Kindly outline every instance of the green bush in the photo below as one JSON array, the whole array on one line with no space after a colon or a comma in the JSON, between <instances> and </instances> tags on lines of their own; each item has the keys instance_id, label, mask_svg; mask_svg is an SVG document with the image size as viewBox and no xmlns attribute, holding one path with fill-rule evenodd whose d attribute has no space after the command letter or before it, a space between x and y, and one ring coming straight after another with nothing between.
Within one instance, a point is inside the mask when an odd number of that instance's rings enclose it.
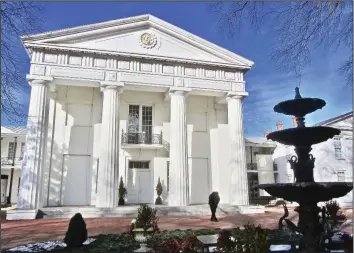
<instances>
[{"instance_id":1,"label":"green bush","mask_svg":"<svg viewBox=\"0 0 354 253\"><path fill-rule=\"evenodd\" d=\"M159 176L158 181L156 188L156 191L158 196L155 201L155 204L158 205L162 205L162 201L161 197L160 197L163 191L163 189L162 185L160 181L160 177Z\"/></svg>"},{"instance_id":2,"label":"green bush","mask_svg":"<svg viewBox=\"0 0 354 253\"><path fill-rule=\"evenodd\" d=\"M268 242L268 237L269 231L265 229L262 229L260 225L256 226L248 224L244 226L244 230L237 228L230 231L228 230L224 230L219 233L217 245L217 252L268 252L269 245Z\"/></svg>"},{"instance_id":3,"label":"green bush","mask_svg":"<svg viewBox=\"0 0 354 253\"><path fill-rule=\"evenodd\" d=\"M340 207L336 200L332 200L325 203L326 211L326 212L329 217L329 219L335 222L336 222L339 220L346 220L346 218L344 214L340 211Z\"/></svg>"},{"instance_id":4,"label":"green bush","mask_svg":"<svg viewBox=\"0 0 354 253\"><path fill-rule=\"evenodd\" d=\"M141 204L138 210L138 215L136 219L135 226L135 228L143 228L145 232L146 231L151 228L153 229L154 233L159 231L158 224L158 218L156 214L156 212L157 210L145 204L142 205Z\"/></svg>"},{"instance_id":5,"label":"green bush","mask_svg":"<svg viewBox=\"0 0 354 253\"><path fill-rule=\"evenodd\" d=\"M121 176L119 186L119 198L118 205L120 206L125 204L125 200L124 199L127 194L127 191L125 187L124 186L123 179Z\"/></svg>"},{"instance_id":6,"label":"green bush","mask_svg":"<svg viewBox=\"0 0 354 253\"><path fill-rule=\"evenodd\" d=\"M81 247L82 245L87 239L88 234L87 233L86 224L81 214L80 213L76 213L70 220L68 229L64 239L65 244L66 243L68 248L70 248Z\"/></svg>"}]
</instances>

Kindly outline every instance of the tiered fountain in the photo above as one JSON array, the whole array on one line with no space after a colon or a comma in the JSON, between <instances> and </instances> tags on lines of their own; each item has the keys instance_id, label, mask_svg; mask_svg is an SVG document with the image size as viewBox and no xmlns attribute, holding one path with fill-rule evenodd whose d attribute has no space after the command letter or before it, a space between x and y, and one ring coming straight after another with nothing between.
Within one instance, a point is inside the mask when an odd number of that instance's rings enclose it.
<instances>
[{"instance_id":1,"label":"tiered fountain","mask_svg":"<svg viewBox=\"0 0 354 253\"><path fill-rule=\"evenodd\" d=\"M299 88L295 88L295 97L294 99L281 102L274 107L274 111L280 113L287 115L292 115L296 117L297 127L273 132L268 134L267 138L282 144L295 146L295 150L297 157L293 156L289 161L294 172L295 183L277 184L262 184L257 186L258 189L263 189L271 195L285 200L299 203L299 207L295 209L299 214L298 228L303 235L303 243L302 248L308 252L315 252L318 247L319 225L319 215L320 209L316 203L330 200L334 198L342 197L352 190L354 183L340 182L315 182L313 174L315 159L310 153L312 145L323 142L340 134L340 130L335 128L322 126L308 127L305 126L305 115L309 114L325 106L325 101L317 98L302 98L299 92Z\"/></svg>"}]
</instances>

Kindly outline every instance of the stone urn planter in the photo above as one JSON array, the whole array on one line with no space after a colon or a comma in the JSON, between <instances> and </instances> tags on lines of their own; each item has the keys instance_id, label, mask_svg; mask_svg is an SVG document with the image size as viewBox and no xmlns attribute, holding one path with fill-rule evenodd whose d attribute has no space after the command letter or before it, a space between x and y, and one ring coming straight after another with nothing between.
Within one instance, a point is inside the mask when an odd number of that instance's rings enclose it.
<instances>
[{"instance_id":1,"label":"stone urn planter","mask_svg":"<svg viewBox=\"0 0 354 253\"><path fill-rule=\"evenodd\" d=\"M134 235L135 241L139 243L141 247L133 252L147 252L153 250L149 248L147 246L147 242L150 237L151 239L152 232L153 234L153 230L154 229L150 228L145 231L144 230L143 228L136 228L131 231L135 234Z\"/></svg>"}]
</instances>

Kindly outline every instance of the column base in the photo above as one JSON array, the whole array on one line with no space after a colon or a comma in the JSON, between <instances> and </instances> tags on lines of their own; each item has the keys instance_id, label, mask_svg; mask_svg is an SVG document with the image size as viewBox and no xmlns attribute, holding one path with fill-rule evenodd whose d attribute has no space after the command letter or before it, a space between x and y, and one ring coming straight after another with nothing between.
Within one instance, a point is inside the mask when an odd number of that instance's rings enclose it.
<instances>
[{"instance_id":1,"label":"column base","mask_svg":"<svg viewBox=\"0 0 354 253\"><path fill-rule=\"evenodd\" d=\"M11 210L8 210L6 214L6 220L30 220L38 218L36 217L38 212L36 209L35 209L15 209Z\"/></svg>"}]
</instances>

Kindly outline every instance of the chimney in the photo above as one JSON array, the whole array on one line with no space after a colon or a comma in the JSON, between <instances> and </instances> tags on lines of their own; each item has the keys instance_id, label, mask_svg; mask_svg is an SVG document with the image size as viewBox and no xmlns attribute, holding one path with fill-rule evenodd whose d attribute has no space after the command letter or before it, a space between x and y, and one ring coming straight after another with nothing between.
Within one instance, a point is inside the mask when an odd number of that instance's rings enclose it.
<instances>
[{"instance_id":1,"label":"chimney","mask_svg":"<svg viewBox=\"0 0 354 253\"><path fill-rule=\"evenodd\" d=\"M271 134L271 131L267 130L265 131L264 132L264 137L267 137L270 132Z\"/></svg>"},{"instance_id":2,"label":"chimney","mask_svg":"<svg viewBox=\"0 0 354 253\"><path fill-rule=\"evenodd\" d=\"M276 125L278 131L279 130L283 130L283 125L282 121L278 121Z\"/></svg>"},{"instance_id":3,"label":"chimney","mask_svg":"<svg viewBox=\"0 0 354 253\"><path fill-rule=\"evenodd\" d=\"M296 122L296 117L294 116L292 116L293 127L296 128L298 127L297 120Z\"/></svg>"}]
</instances>

